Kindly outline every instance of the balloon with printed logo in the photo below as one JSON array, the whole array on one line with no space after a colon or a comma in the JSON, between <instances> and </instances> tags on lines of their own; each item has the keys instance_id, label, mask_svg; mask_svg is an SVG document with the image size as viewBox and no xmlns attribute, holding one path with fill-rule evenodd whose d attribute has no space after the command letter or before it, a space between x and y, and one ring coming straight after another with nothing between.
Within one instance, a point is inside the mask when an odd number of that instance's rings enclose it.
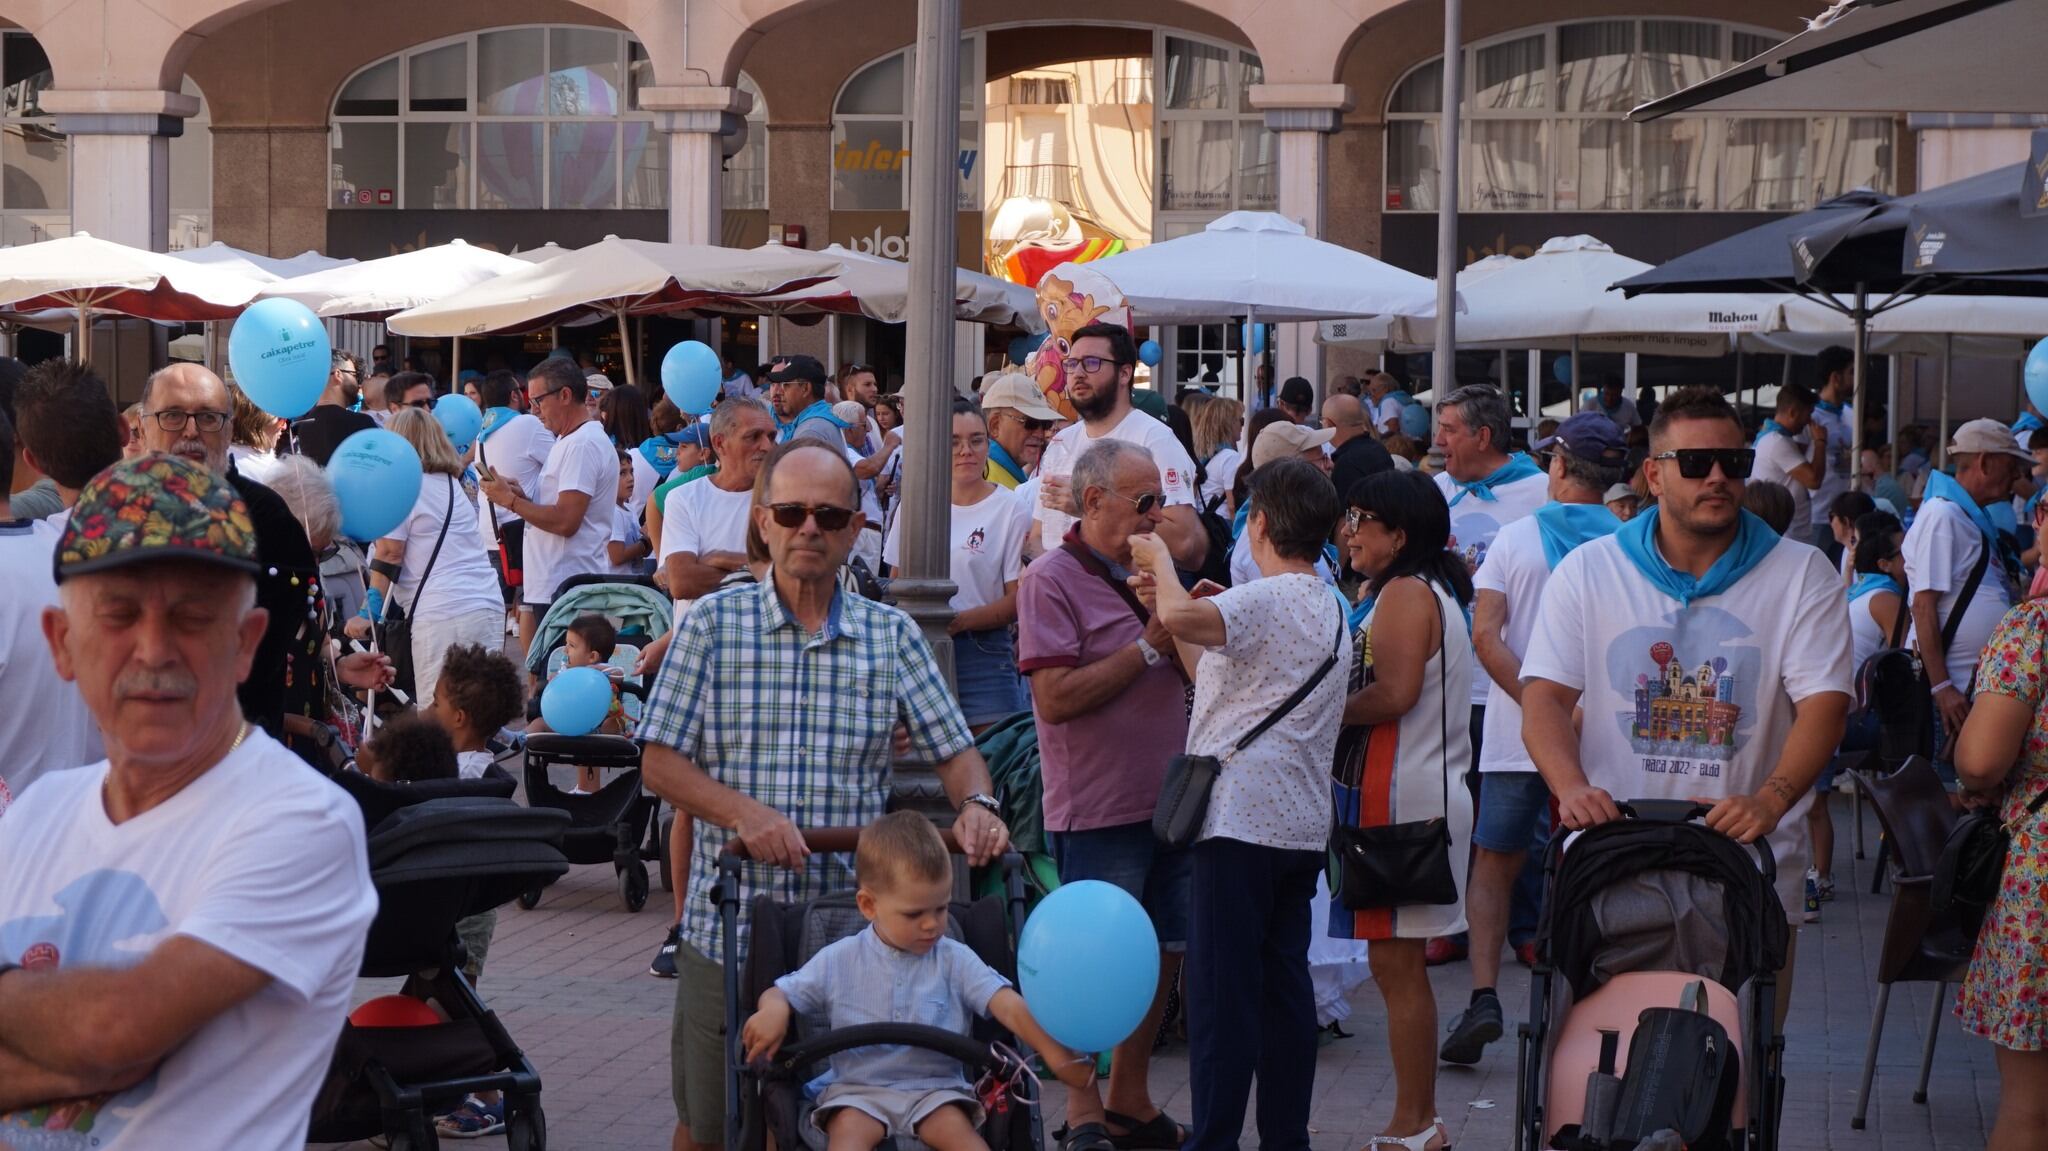
<instances>
[{"instance_id":1,"label":"balloon with printed logo","mask_svg":"<svg viewBox=\"0 0 2048 1151\"><path fill-rule=\"evenodd\" d=\"M568 668L556 675L544 689L541 700L542 717L553 732L568 736L583 736L595 731L608 715L614 696L611 680L597 667Z\"/></svg>"},{"instance_id":2,"label":"balloon with printed logo","mask_svg":"<svg viewBox=\"0 0 2048 1151\"><path fill-rule=\"evenodd\" d=\"M684 413L700 416L708 414L716 404L722 387L722 365L718 354L702 342L692 340L674 344L663 357L660 374L664 394Z\"/></svg>"},{"instance_id":3,"label":"balloon with printed logo","mask_svg":"<svg viewBox=\"0 0 2048 1151\"><path fill-rule=\"evenodd\" d=\"M1138 350L1138 355L1141 362L1148 366L1157 366L1161 360L1163 352L1160 346L1156 341L1148 339L1140 344Z\"/></svg>"},{"instance_id":4,"label":"balloon with printed logo","mask_svg":"<svg viewBox=\"0 0 2048 1151\"><path fill-rule=\"evenodd\" d=\"M340 508L343 533L352 539L365 543L386 536L407 518L417 500L422 482L422 464L414 447L400 435L379 427L355 432L338 446L328 462L327 473Z\"/></svg>"},{"instance_id":5,"label":"balloon with printed logo","mask_svg":"<svg viewBox=\"0 0 2048 1151\"><path fill-rule=\"evenodd\" d=\"M2027 396L2036 411L2048 416L2048 338L2035 343L2025 360L2023 374Z\"/></svg>"},{"instance_id":6,"label":"balloon with printed logo","mask_svg":"<svg viewBox=\"0 0 2048 1151\"><path fill-rule=\"evenodd\" d=\"M482 429L483 415L477 404L466 395L453 393L439 397L432 411L459 455L467 454Z\"/></svg>"},{"instance_id":7,"label":"balloon with printed logo","mask_svg":"<svg viewBox=\"0 0 2048 1151\"><path fill-rule=\"evenodd\" d=\"M254 302L235 321L229 337L229 360L234 382L260 410L281 419L296 419L312 409L325 389L331 370L331 346L325 326L308 307L292 299L272 298Z\"/></svg>"},{"instance_id":8,"label":"balloon with printed logo","mask_svg":"<svg viewBox=\"0 0 2048 1151\"><path fill-rule=\"evenodd\" d=\"M1132 1034L1144 1018L1158 987L1159 945L1149 914L1123 889L1102 881L1082 880L1058 887L1031 912L1020 934L1018 956L1019 989L1036 1020L1061 1044L1081 1052L1105 1052Z\"/></svg>"}]
</instances>

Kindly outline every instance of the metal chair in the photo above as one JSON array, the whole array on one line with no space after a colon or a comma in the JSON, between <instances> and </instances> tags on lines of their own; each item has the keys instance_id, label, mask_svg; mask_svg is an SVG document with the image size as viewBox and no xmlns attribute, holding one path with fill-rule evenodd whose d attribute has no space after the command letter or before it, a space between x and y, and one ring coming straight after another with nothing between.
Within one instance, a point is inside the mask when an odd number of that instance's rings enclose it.
<instances>
[{"instance_id":1,"label":"metal chair","mask_svg":"<svg viewBox=\"0 0 2048 1151\"><path fill-rule=\"evenodd\" d=\"M1891 859L1892 896L1878 966L1878 994L1851 1128L1863 1130L1878 1051L1892 985L1903 982L1937 982L1927 1027L1914 1102L1923 1104L1948 985L1961 981L1974 949L1974 938L1964 932L1953 916L1933 910L1929 895L1936 862L1957 816L1946 791L1929 761L1916 755L1890 775L1878 776L1859 771L1849 773L1877 815Z\"/></svg>"}]
</instances>

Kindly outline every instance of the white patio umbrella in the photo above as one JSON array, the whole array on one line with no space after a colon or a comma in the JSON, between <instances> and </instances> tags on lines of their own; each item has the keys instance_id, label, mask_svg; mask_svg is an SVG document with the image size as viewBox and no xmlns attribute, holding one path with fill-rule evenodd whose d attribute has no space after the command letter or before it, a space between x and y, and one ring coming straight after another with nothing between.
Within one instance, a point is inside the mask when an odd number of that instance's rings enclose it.
<instances>
[{"instance_id":1,"label":"white patio umbrella","mask_svg":"<svg viewBox=\"0 0 2048 1151\"><path fill-rule=\"evenodd\" d=\"M549 241L539 247L515 251L509 254L514 258L531 263L542 263L571 250L563 248L553 241Z\"/></svg>"},{"instance_id":2,"label":"white patio umbrella","mask_svg":"<svg viewBox=\"0 0 2048 1151\"><path fill-rule=\"evenodd\" d=\"M375 320L442 298L503 275L529 270L533 265L520 259L457 241L295 276L263 289L259 296L293 299L309 307L321 318Z\"/></svg>"},{"instance_id":3,"label":"white patio umbrella","mask_svg":"<svg viewBox=\"0 0 2048 1151\"><path fill-rule=\"evenodd\" d=\"M511 272L449 296L391 316L387 324L394 333L410 336L457 336L523 331L608 317L614 318L627 344L626 316L684 311L719 297L764 296L808 287L840 273L840 261L800 250L743 250L606 237L602 242ZM628 382L637 382L633 357L627 356Z\"/></svg>"},{"instance_id":4,"label":"white patio umbrella","mask_svg":"<svg viewBox=\"0 0 2048 1151\"><path fill-rule=\"evenodd\" d=\"M1340 344L1371 352L1415 351L1422 352L1430 348L1407 348L1395 339L1395 328L1402 318L1391 316L1374 316L1319 321L1316 341L1325 344ZM1481 258L1457 272L1456 285L1461 293L1470 285L1520 262L1520 258L1504 254L1494 254Z\"/></svg>"},{"instance_id":5,"label":"white patio umbrella","mask_svg":"<svg viewBox=\"0 0 2048 1151\"><path fill-rule=\"evenodd\" d=\"M834 243L816 254L840 262L842 271L830 279L795 291L711 303L706 309L778 316L816 314L866 317L888 323L904 323L909 309L909 266L905 262L853 251ZM956 270L955 318L962 321L1023 327L1032 331L1044 331L1045 324L1038 314L1035 293L1021 285L963 268ZM753 250L789 252L793 249L771 244Z\"/></svg>"},{"instance_id":6,"label":"white patio umbrella","mask_svg":"<svg viewBox=\"0 0 2048 1151\"><path fill-rule=\"evenodd\" d=\"M290 257L270 257L231 246L221 241L215 241L203 247L169 253L173 258L242 275L267 284L332 268L357 263L353 258L333 258L312 250Z\"/></svg>"},{"instance_id":7,"label":"white patio umbrella","mask_svg":"<svg viewBox=\"0 0 2048 1151\"><path fill-rule=\"evenodd\" d=\"M94 315L112 314L168 322L197 322L232 318L246 306L260 285L244 276L178 258L79 234L0 250L0 312L35 313L62 308L76 313L79 359L89 357L89 332Z\"/></svg>"}]
</instances>

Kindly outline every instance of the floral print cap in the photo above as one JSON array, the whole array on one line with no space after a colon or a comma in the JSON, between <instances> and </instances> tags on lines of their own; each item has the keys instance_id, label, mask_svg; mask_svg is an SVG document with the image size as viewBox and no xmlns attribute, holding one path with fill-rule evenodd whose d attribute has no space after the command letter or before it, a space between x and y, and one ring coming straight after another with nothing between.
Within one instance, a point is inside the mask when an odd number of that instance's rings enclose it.
<instances>
[{"instance_id":1,"label":"floral print cap","mask_svg":"<svg viewBox=\"0 0 2048 1151\"><path fill-rule=\"evenodd\" d=\"M95 477L82 490L54 554L55 580L136 563L180 559L210 563L253 573L258 572L256 536L248 509L227 480L184 458L165 454L149 454L115 464Z\"/></svg>"}]
</instances>

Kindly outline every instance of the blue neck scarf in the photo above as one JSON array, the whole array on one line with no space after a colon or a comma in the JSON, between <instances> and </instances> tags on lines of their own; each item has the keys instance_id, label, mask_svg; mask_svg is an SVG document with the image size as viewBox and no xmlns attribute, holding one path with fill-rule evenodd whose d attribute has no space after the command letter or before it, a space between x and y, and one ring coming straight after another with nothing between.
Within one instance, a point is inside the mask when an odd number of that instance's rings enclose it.
<instances>
[{"instance_id":1,"label":"blue neck scarf","mask_svg":"<svg viewBox=\"0 0 2048 1151\"><path fill-rule=\"evenodd\" d=\"M800 411L786 424L778 421L779 441L785 442L793 438L796 427L807 421L815 419L823 419L842 431L848 429L851 425L835 416L832 412L830 404L823 400L818 400Z\"/></svg>"},{"instance_id":2,"label":"blue neck scarf","mask_svg":"<svg viewBox=\"0 0 2048 1151\"><path fill-rule=\"evenodd\" d=\"M1899 585L1889 576L1880 572L1860 572L1849 590L1847 598L1852 603L1871 594L1881 591L1900 593Z\"/></svg>"},{"instance_id":3,"label":"blue neck scarf","mask_svg":"<svg viewBox=\"0 0 2048 1151\"><path fill-rule=\"evenodd\" d=\"M1765 419L1765 421L1753 442L1753 447L1760 445L1767 436L1777 434L1789 437L1793 434L1773 418Z\"/></svg>"},{"instance_id":4,"label":"blue neck scarf","mask_svg":"<svg viewBox=\"0 0 2048 1151\"><path fill-rule=\"evenodd\" d=\"M1024 467L1013 458L1002 445L991 437L989 441L990 461L1014 478L1015 482L1020 484L1026 481L1028 477Z\"/></svg>"},{"instance_id":5,"label":"blue neck scarf","mask_svg":"<svg viewBox=\"0 0 2048 1151\"><path fill-rule=\"evenodd\" d=\"M2023 412L2011 426L2013 431L2016 435L2041 428L2048 425L2044 423L2043 419L2031 412Z\"/></svg>"},{"instance_id":6,"label":"blue neck scarf","mask_svg":"<svg viewBox=\"0 0 2048 1151\"><path fill-rule=\"evenodd\" d=\"M1493 472L1479 480L1470 482L1454 481L1458 490L1449 501L1449 506L1454 507L1469 493L1484 502L1496 502L1498 498L1492 489L1498 486L1541 475L1542 471L1526 453L1516 452L1509 456L1508 461Z\"/></svg>"},{"instance_id":7,"label":"blue neck scarf","mask_svg":"<svg viewBox=\"0 0 2048 1151\"><path fill-rule=\"evenodd\" d=\"M1840 402L1833 402L1822 399L1817 399L1815 405L1817 410L1833 414L1841 413L1845 405Z\"/></svg>"},{"instance_id":8,"label":"blue neck scarf","mask_svg":"<svg viewBox=\"0 0 2048 1151\"><path fill-rule=\"evenodd\" d=\"M1371 613L1377 598L1376 594L1369 594L1362 597L1360 601L1348 608L1347 615L1347 628L1354 632L1362 626Z\"/></svg>"},{"instance_id":9,"label":"blue neck scarf","mask_svg":"<svg viewBox=\"0 0 2048 1151\"><path fill-rule=\"evenodd\" d=\"M486 410L485 417L477 438L479 442L487 440L491 435L520 414L515 408L495 406Z\"/></svg>"},{"instance_id":10,"label":"blue neck scarf","mask_svg":"<svg viewBox=\"0 0 2048 1151\"><path fill-rule=\"evenodd\" d=\"M1534 512L1548 568L1554 570L1566 555L1584 543L1611 534L1621 527L1622 521L1602 504L1579 504L1549 503Z\"/></svg>"},{"instance_id":11,"label":"blue neck scarf","mask_svg":"<svg viewBox=\"0 0 2048 1151\"><path fill-rule=\"evenodd\" d=\"M1930 471L1923 493L1923 500L1940 499L1950 502L1963 509L1980 532L1985 546L2007 572L2018 570L2015 562L2007 555L2002 536L1993 519L1952 476L1940 471Z\"/></svg>"},{"instance_id":12,"label":"blue neck scarf","mask_svg":"<svg viewBox=\"0 0 2048 1151\"><path fill-rule=\"evenodd\" d=\"M1412 396L1404 390L1397 388L1387 393L1386 399L1393 399L1401 405L1405 406L1413 402Z\"/></svg>"},{"instance_id":13,"label":"blue neck scarf","mask_svg":"<svg viewBox=\"0 0 2048 1151\"><path fill-rule=\"evenodd\" d=\"M1250 507L1250 502L1248 498L1245 503L1236 509L1231 526L1231 536L1234 543L1244 532L1247 524Z\"/></svg>"},{"instance_id":14,"label":"blue neck scarf","mask_svg":"<svg viewBox=\"0 0 2048 1151\"><path fill-rule=\"evenodd\" d=\"M1659 509L1654 506L1624 524L1614 533L1623 551L1640 573L1662 592L1688 608L1693 601L1722 594L1755 568L1779 542L1779 538L1758 516L1742 511L1735 538L1725 553L1699 578L1672 568L1656 546L1656 526L1659 521Z\"/></svg>"},{"instance_id":15,"label":"blue neck scarf","mask_svg":"<svg viewBox=\"0 0 2048 1151\"><path fill-rule=\"evenodd\" d=\"M659 433L638 445L637 449L647 463L655 469L660 477L664 478L673 471L676 463L680 441L680 434Z\"/></svg>"}]
</instances>

